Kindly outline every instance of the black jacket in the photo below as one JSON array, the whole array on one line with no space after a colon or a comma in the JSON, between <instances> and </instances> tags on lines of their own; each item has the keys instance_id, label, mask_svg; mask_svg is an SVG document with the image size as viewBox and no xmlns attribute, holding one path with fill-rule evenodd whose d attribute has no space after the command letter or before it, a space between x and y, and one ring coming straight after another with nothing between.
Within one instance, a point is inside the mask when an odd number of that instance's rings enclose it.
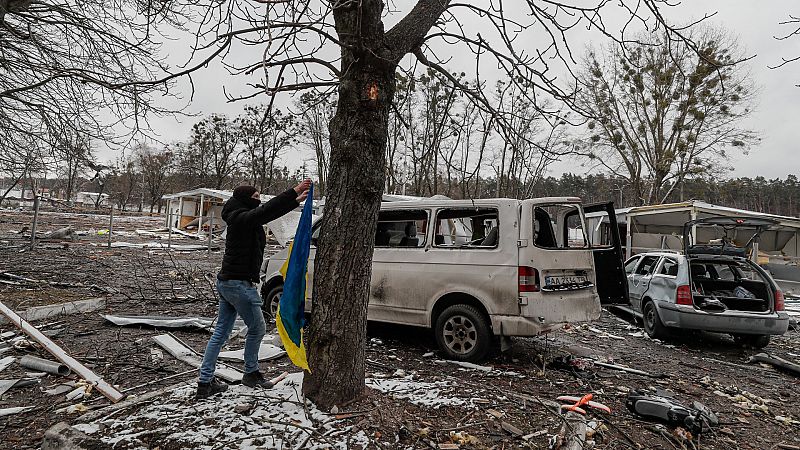
<instances>
[{"instance_id":1,"label":"black jacket","mask_svg":"<svg viewBox=\"0 0 800 450\"><path fill-rule=\"evenodd\" d=\"M226 247L221 270L217 277L222 280L243 280L258 283L266 240L266 236L263 225L282 216L296 208L300 204L296 201L297 195L294 189L290 189L267 202L255 208L251 209L243 202L235 198L229 199L224 205L221 216L227 225Z\"/></svg>"}]
</instances>

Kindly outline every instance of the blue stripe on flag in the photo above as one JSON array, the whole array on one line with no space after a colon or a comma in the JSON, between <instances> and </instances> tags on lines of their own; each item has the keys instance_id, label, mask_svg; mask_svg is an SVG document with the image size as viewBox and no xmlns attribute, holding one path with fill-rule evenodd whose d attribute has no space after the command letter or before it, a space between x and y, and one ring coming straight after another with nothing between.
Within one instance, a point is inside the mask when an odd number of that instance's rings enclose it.
<instances>
[{"instance_id":1,"label":"blue stripe on flag","mask_svg":"<svg viewBox=\"0 0 800 450\"><path fill-rule=\"evenodd\" d=\"M288 355L295 365L309 371L303 334L303 328L305 324L304 309L306 294L307 271L311 240L313 191L313 184L312 184L299 221L294 241L290 244L289 255L281 270L284 280L284 287L276 317L278 331Z\"/></svg>"}]
</instances>

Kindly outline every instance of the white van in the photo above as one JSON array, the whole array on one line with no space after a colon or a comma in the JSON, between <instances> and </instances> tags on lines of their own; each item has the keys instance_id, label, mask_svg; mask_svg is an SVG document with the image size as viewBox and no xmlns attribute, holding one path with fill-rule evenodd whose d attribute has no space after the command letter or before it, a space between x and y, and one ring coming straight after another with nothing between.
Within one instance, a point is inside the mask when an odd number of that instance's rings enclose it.
<instances>
[{"instance_id":1,"label":"white van","mask_svg":"<svg viewBox=\"0 0 800 450\"><path fill-rule=\"evenodd\" d=\"M627 287L618 232L607 238L608 245L588 242L584 213L591 211L613 212L613 203L584 208L577 197L559 197L523 200L507 199L402 201L382 204L376 232L368 320L433 328L438 344L447 357L458 360L477 361L485 357L498 337L533 336L558 328L567 323L598 319L602 303L627 303ZM274 315L282 290L283 281L279 271L287 256L287 249L265 260L262 289L266 312ZM306 310L310 312L315 245L322 220L315 222L310 257Z\"/></svg>"}]
</instances>

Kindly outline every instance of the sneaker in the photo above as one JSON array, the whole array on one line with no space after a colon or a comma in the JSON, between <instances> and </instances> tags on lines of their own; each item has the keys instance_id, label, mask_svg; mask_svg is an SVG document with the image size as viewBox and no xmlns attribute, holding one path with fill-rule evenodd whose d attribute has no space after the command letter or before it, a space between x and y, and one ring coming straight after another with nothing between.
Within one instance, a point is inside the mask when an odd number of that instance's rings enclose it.
<instances>
[{"instance_id":1,"label":"sneaker","mask_svg":"<svg viewBox=\"0 0 800 450\"><path fill-rule=\"evenodd\" d=\"M204 399L220 393L224 392L228 389L228 385L217 381L216 378L212 378L212 379L209 383L198 382L198 386L196 396L197 399Z\"/></svg>"},{"instance_id":2,"label":"sneaker","mask_svg":"<svg viewBox=\"0 0 800 450\"><path fill-rule=\"evenodd\" d=\"M269 389L273 387L273 383L266 379L260 371L253 371L255 372L245 373L242 379L242 385L253 388L259 387L262 388Z\"/></svg>"}]
</instances>

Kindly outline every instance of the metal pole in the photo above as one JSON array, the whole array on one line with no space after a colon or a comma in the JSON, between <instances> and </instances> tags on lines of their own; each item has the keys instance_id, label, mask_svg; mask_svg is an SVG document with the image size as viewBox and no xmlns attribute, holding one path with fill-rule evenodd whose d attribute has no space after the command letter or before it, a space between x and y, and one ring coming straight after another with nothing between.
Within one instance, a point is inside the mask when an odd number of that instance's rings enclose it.
<instances>
[{"instance_id":1,"label":"metal pole","mask_svg":"<svg viewBox=\"0 0 800 450\"><path fill-rule=\"evenodd\" d=\"M204 194L201 194L200 198L199 211L197 229L197 236L199 240L200 236L200 235L202 231L203 219Z\"/></svg>"},{"instance_id":2,"label":"metal pole","mask_svg":"<svg viewBox=\"0 0 800 450\"><path fill-rule=\"evenodd\" d=\"M31 249L33 250L35 247L36 231L38 219L40 202L39 201L39 197L34 192L34 215L32 224L31 235Z\"/></svg>"},{"instance_id":3,"label":"metal pole","mask_svg":"<svg viewBox=\"0 0 800 450\"><path fill-rule=\"evenodd\" d=\"M176 228L180 229L181 223L182 222L184 205L183 197L180 197L179 202L178 223L176 226Z\"/></svg>"},{"instance_id":4,"label":"metal pole","mask_svg":"<svg viewBox=\"0 0 800 450\"><path fill-rule=\"evenodd\" d=\"M213 229L214 216L212 211L210 214L209 220L208 235L208 254L210 257L212 245Z\"/></svg>"},{"instance_id":5,"label":"metal pole","mask_svg":"<svg viewBox=\"0 0 800 450\"><path fill-rule=\"evenodd\" d=\"M171 207L168 212L168 249L171 249L172 229L173 225L172 218L172 212ZM171 201L170 204L171 206Z\"/></svg>"},{"instance_id":6,"label":"metal pole","mask_svg":"<svg viewBox=\"0 0 800 450\"><path fill-rule=\"evenodd\" d=\"M113 227L113 212L114 210L113 203L110 208L109 224L108 237L108 248L111 248L112 239Z\"/></svg>"}]
</instances>

